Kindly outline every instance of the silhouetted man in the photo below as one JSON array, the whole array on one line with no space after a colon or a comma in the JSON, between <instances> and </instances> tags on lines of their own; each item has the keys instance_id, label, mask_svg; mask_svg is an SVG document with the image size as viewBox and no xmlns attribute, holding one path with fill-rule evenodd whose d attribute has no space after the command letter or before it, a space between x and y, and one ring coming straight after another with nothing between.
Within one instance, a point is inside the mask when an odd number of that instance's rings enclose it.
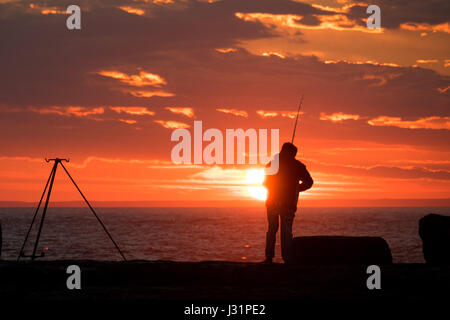
<instances>
[{"instance_id":1,"label":"silhouetted man","mask_svg":"<svg viewBox=\"0 0 450 320\"><path fill-rule=\"evenodd\" d=\"M280 223L281 225L281 249L282 257L285 262L289 262L292 238L292 228L293 222L297 208L298 197L300 192L310 189L313 184L313 180L303 163L295 159L297 153L297 149L292 143L284 143L279 154L274 157L279 157L279 165L278 172L272 175L266 172L264 184L268 191L268 196L266 202L268 222L268 230L266 236L266 252L265 250L266 259L264 262L271 263L274 256L276 236ZM269 163L266 167L269 168L273 164Z\"/></svg>"}]
</instances>

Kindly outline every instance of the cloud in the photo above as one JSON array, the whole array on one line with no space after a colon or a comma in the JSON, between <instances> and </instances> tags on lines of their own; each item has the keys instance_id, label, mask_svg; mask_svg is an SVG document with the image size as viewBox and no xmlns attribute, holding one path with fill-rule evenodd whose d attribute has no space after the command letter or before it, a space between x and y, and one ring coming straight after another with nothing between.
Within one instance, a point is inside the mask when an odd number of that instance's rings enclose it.
<instances>
[{"instance_id":1,"label":"cloud","mask_svg":"<svg viewBox=\"0 0 450 320\"><path fill-rule=\"evenodd\" d=\"M354 6L354 4L343 6L342 8L326 6L312 3L311 6L320 10L325 11L336 13L345 13L349 12L349 9Z\"/></svg>"},{"instance_id":2,"label":"cloud","mask_svg":"<svg viewBox=\"0 0 450 320\"><path fill-rule=\"evenodd\" d=\"M296 117L297 113L296 111L284 111L266 110L257 110L256 113L262 118L272 118L280 116L281 117L285 117L293 119ZM301 114L303 114L303 112L298 113Z\"/></svg>"},{"instance_id":3,"label":"cloud","mask_svg":"<svg viewBox=\"0 0 450 320\"><path fill-rule=\"evenodd\" d=\"M270 27L274 29L279 33L295 34L297 30L305 29L314 30L324 30L349 31L358 31L368 33L381 33L383 29L370 29L361 23L362 19L366 17L365 15L360 17L360 21L350 18L344 14L329 14L329 12L324 12L327 14L315 14L308 17L308 18L302 15L288 14L276 14L260 12L246 13L238 12L235 13L236 17L247 22L259 22L269 28Z\"/></svg>"},{"instance_id":4,"label":"cloud","mask_svg":"<svg viewBox=\"0 0 450 320\"><path fill-rule=\"evenodd\" d=\"M450 86L448 86L444 88L437 88L437 89L440 93L444 93L448 91L450 88Z\"/></svg>"},{"instance_id":5,"label":"cloud","mask_svg":"<svg viewBox=\"0 0 450 320\"><path fill-rule=\"evenodd\" d=\"M148 166L157 165L167 165L174 164L170 161L153 160L133 159L128 159L112 158L93 156L88 156L80 163L78 163L71 161L69 165L78 168L86 168L90 164L94 162L100 162L104 163L115 164L144 165ZM42 161L42 159L32 159L28 161Z\"/></svg>"},{"instance_id":6,"label":"cloud","mask_svg":"<svg viewBox=\"0 0 450 320\"><path fill-rule=\"evenodd\" d=\"M248 113L244 110L232 109L218 108L220 109L215 109L218 111L224 113L231 114L233 115L247 118L248 117Z\"/></svg>"},{"instance_id":7,"label":"cloud","mask_svg":"<svg viewBox=\"0 0 450 320\"><path fill-rule=\"evenodd\" d=\"M375 118L368 121L368 124L372 126L392 126L401 128L416 129L423 129L446 130L450 130L450 117L437 117L439 116L421 118L413 121L402 120L402 118L398 117L381 116L376 118Z\"/></svg>"},{"instance_id":8,"label":"cloud","mask_svg":"<svg viewBox=\"0 0 450 320\"><path fill-rule=\"evenodd\" d=\"M64 10L58 7L54 6L53 7L43 6L36 4L31 3L30 5L29 3L29 8L35 11L39 11L40 13L44 15L55 14L67 14L66 10L64 8Z\"/></svg>"},{"instance_id":9,"label":"cloud","mask_svg":"<svg viewBox=\"0 0 450 320\"><path fill-rule=\"evenodd\" d=\"M154 113L156 112L148 110L146 107L124 107L118 106L114 107L110 107L110 109L120 114L121 112L132 115L148 115L152 116L156 114Z\"/></svg>"},{"instance_id":10,"label":"cloud","mask_svg":"<svg viewBox=\"0 0 450 320\"><path fill-rule=\"evenodd\" d=\"M174 2L174 0L153 0L152 2L156 4L173 4ZM149 1L144 1L147 2Z\"/></svg>"},{"instance_id":11,"label":"cloud","mask_svg":"<svg viewBox=\"0 0 450 320\"><path fill-rule=\"evenodd\" d=\"M320 115L320 120L325 120L335 122L340 122L346 120L359 120L361 117L359 115L353 114L347 114L340 112L338 112L330 114L326 114L322 112Z\"/></svg>"},{"instance_id":12,"label":"cloud","mask_svg":"<svg viewBox=\"0 0 450 320\"><path fill-rule=\"evenodd\" d=\"M400 73L395 73L391 74L383 74L385 75L377 74L365 74L360 78L357 80L377 80L368 85L371 87L376 87L383 86L388 82L386 81L394 79L399 76L400 76Z\"/></svg>"},{"instance_id":13,"label":"cloud","mask_svg":"<svg viewBox=\"0 0 450 320\"><path fill-rule=\"evenodd\" d=\"M278 116L278 112L274 111L258 110L256 112L260 117L265 118L270 118Z\"/></svg>"},{"instance_id":14,"label":"cloud","mask_svg":"<svg viewBox=\"0 0 450 320\"><path fill-rule=\"evenodd\" d=\"M42 163L44 159L42 158L38 158L14 156L9 157L7 156L0 156L0 161L8 160L15 161L19 161L34 162L38 162Z\"/></svg>"},{"instance_id":15,"label":"cloud","mask_svg":"<svg viewBox=\"0 0 450 320\"><path fill-rule=\"evenodd\" d=\"M285 55L282 54L278 52L268 51L270 52L264 52L263 51L262 56L270 57L271 56L275 56L282 59L285 59Z\"/></svg>"},{"instance_id":16,"label":"cloud","mask_svg":"<svg viewBox=\"0 0 450 320\"><path fill-rule=\"evenodd\" d=\"M191 126L189 125L181 122L175 121L170 121L158 120L154 120L155 122L159 124L165 128L170 129L179 129L188 128Z\"/></svg>"},{"instance_id":17,"label":"cloud","mask_svg":"<svg viewBox=\"0 0 450 320\"><path fill-rule=\"evenodd\" d=\"M418 63L423 64L438 63L438 60L436 59L419 59L415 61Z\"/></svg>"},{"instance_id":18,"label":"cloud","mask_svg":"<svg viewBox=\"0 0 450 320\"><path fill-rule=\"evenodd\" d=\"M127 74L119 71L111 70L105 70L97 72L97 74L104 77L113 79L132 87L153 87L160 88L163 86L167 85L166 80L157 74L141 71L137 74ZM135 97L141 98L162 97L171 97L175 94L162 90L150 90L146 89L124 88L111 88L111 89L120 91L131 95Z\"/></svg>"},{"instance_id":19,"label":"cloud","mask_svg":"<svg viewBox=\"0 0 450 320\"><path fill-rule=\"evenodd\" d=\"M381 23L383 28L394 29L405 29L401 26L407 25L426 26L426 29L419 29L422 30L433 30L433 28L439 29L436 31L443 31L448 28L448 12L450 8L448 1L444 0L423 1L421 0L397 0L393 1L377 0L372 0L369 4L378 5L381 9ZM368 4L360 3L349 8L349 12L345 15L355 19L362 16L368 16L365 12ZM447 26L443 27L445 23Z\"/></svg>"},{"instance_id":20,"label":"cloud","mask_svg":"<svg viewBox=\"0 0 450 320\"><path fill-rule=\"evenodd\" d=\"M57 106L52 106L45 108L40 108L40 109L33 107L30 108L31 111L42 114L57 114L63 116L71 116L84 117L93 115L104 114L104 108L102 107L95 108L91 108L76 106L69 106L65 107Z\"/></svg>"},{"instance_id":21,"label":"cloud","mask_svg":"<svg viewBox=\"0 0 450 320\"><path fill-rule=\"evenodd\" d=\"M218 52L223 53L228 53L235 52L238 50L234 48L216 48L215 50Z\"/></svg>"},{"instance_id":22,"label":"cloud","mask_svg":"<svg viewBox=\"0 0 450 320\"><path fill-rule=\"evenodd\" d=\"M150 98L155 96L158 97L171 97L175 95L175 94L169 92L157 90L158 91L142 90L138 90L126 89L121 91L131 94L133 96L140 98Z\"/></svg>"},{"instance_id":23,"label":"cloud","mask_svg":"<svg viewBox=\"0 0 450 320\"><path fill-rule=\"evenodd\" d=\"M124 11L131 14L142 15L146 14L145 13L145 10L128 6L120 6L119 8Z\"/></svg>"},{"instance_id":24,"label":"cloud","mask_svg":"<svg viewBox=\"0 0 450 320\"><path fill-rule=\"evenodd\" d=\"M194 109L189 107L166 107L165 109L169 110L171 112L176 114L180 114L190 118L192 118L195 116L194 113Z\"/></svg>"},{"instance_id":25,"label":"cloud","mask_svg":"<svg viewBox=\"0 0 450 320\"><path fill-rule=\"evenodd\" d=\"M391 63L387 62L388 63L382 63L370 60L360 61L352 61L344 59L338 59L336 60L330 59L324 61L325 64L335 64L339 63L352 64L362 65L367 64L377 66L383 66L396 67L400 67L400 65L395 63Z\"/></svg>"},{"instance_id":26,"label":"cloud","mask_svg":"<svg viewBox=\"0 0 450 320\"><path fill-rule=\"evenodd\" d=\"M409 23L404 23L400 25L400 29L412 31L424 31L439 32L450 33L450 25L448 22L440 24L434 25L433 25L426 23L413 23L407 22Z\"/></svg>"},{"instance_id":27,"label":"cloud","mask_svg":"<svg viewBox=\"0 0 450 320\"><path fill-rule=\"evenodd\" d=\"M138 122L135 120L119 119L120 122L122 122L132 125L130 124L135 124Z\"/></svg>"},{"instance_id":28,"label":"cloud","mask_svg":"<svg viewBox=\"0 0 450 320\"><path fill-rule=\"evenodd\" d=\"M278 40L272 28L261 23L238 19L233 13L258 11L279 14L292 14L304 17L323 12L307 5L282 1L231 1L218 2L212 5L195 2L186 2L175 10L169 6L154 7L151 3L145 3L153 15L136 16L107 6L102 2L93 2L90 14L81 19L89 25L89 36L67 38L67 32L59 29L60 22L52 20L60 17L24 14L0 15L0 36L2 40L1 61L2 71L10 76L0 79L0 93L1 109L17 108L24 110L31 105L39 109L54 105L99 106L139 106L148 104L148 98L152 99L152 110L158 112L168 106L192 106L213 128L223 125L236 126L232 121L249 121L250 126L268 125L267 121L261 124L255 112L259 110L266 112L275 111L277 115L270 124L282 129L286 119L279 115L280 110L296 110L295 104L300 90L306 93L310 126L302 128L306 138L324 137L328 133L313 129L317 126L343 127L319 121L320 112L331 114L337 112L366 115L370 119L396 111L395 116L419 118L448 115L448 90L442 95L436 88L443 90L449 85L447 78L429 70L421 68L396 67L366 62L363 56L358 58L361 64L346 61L325 64L316 57L288 54L285 59L261 57L260 52L283 50L271 45L254 54L242 48L242 42L262 40L265 44ZM136 86L129 84L133 75L142 78L140 72L158 75L167 83L164 87ZM398 143L433 143L432 133L426 131L418 140L412 130L404 130L393 138ZM351 131L360 139L388 139L384 136L374 137L371 132L389 132L391 128L375 130L361 121L353 124L361 131ZM245 106L246 117L221 116L210 106ZM125 140L125 135L119 136L124 127L115 120L116 128L101 128L97 143L107 141L109 135ZM84 126L78 119L62 119L58 126ZM34 34L34 41L16 41L30 38L29 31L48 25L45 31ZM20 123L25 126L35 126L29 115L20 115ZM146 137L161 134L159 125L149 126ZM2 112L2 125L19 118L18 114L5 116ZM333 134L342 139L347 138L343 128L333 128ZM214 48L236 48L233 53L221 54ZM412 60L429 57L444 60L439 55L419 55ZM99 76L96 71L110 71L114 77ZM12 143L2 141L2 150L12 149ZM162 141L158 151L161 156L167 156ZM380 76L373 79L361 80L366 74ZM145 143L143 138L133 136L128 139ZM381 84L384 80L388 82L381 87L367 87L372 84ZM123 113L116 118L136 119ZM27 25L27 28L7 28L12 25ZM390 82L388 74L401 74ZM134 5L134 1L123 0L123 5ZM32 52L36 59L28 59L26 52ZM153 83L143 78L138 82ZM133 152L141 152L136 145ZM52 88L52 94L48 94L48 88ZM295 40L301 41L301 34ZM12 129L15 135L19 129ZM19 135L25 141L24 133Z\"/></svg>"},{"instance_id":29,"label":"cloud","mask_svg":"<svg viewBox=\"0 0 450 320\"><path fill-rule=\"evenodd\" d=\"M105 70L97 72L97 73L102 76L115 79L129 85L138 87L143 86L149 86L160 87L168 83L159 75L141 71L139 74L130 74L130 75L117 71L111 71Z\"/></svg>"},{"instance_id":30,"label":"cloud","mask_svg":"<svg viewBox=\"0 0 450 320\"><path fill-rule=\"evenodd\" d=\"M332 6L329 0L324 4L318 4L319 1L299 1L293 0L299 3L310 6L308 7L287 9L285 13L280 10L271 10L262 6L256 11L251 12L250 9L245 10L247 14L253 14L253 16L240 16L248 19L245 21L252 21L257 18L265 25L274 27L280 30L287 30L292 28L305 29L326 29L344 31L354 31L378 33L383 31L383 29L401 29L423 31L442 32L449 33L448 13L450 6L447 0L435 0L431 1L413 0L399 0L393 1L377 0L373 0L369 3L357 1L339 1ZM382 9L381 30L371 30L366 27L366 22L368 15L366 11L369 4L373 5L377 5ZM261 16L261 14L267 14L267 16ZM266 22L261 20L266 18Z\"/></svg>"},{"instance_id":31,"label":"cloud","mask_svg":"<svg viewBox=\"0 0 450 320\"><path fill-rule=\"evenodd\" d=\"M325 173L335 175L354 177L360 176L361 177L374 177L384 179L429 179L446 181L450 180L450 171L439 169L432 169L416 166L396 166L380 164L371 166L343 165L309 160L311 164L307 167L316 174Z\"/></svg>"}]
</instances>

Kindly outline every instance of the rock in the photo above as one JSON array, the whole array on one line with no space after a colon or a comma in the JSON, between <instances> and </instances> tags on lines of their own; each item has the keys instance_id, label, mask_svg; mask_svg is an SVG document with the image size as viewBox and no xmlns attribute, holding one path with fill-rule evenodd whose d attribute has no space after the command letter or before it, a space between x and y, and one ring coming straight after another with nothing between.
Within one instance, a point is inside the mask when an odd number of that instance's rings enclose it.
<instances>
[{"instance_id":1,"label":"rock","mask_svg":"<svg viewBox=\"0 0 450 320\"><path fill-rule=\"evenodd\" d=\"M297 237L293 239L292 252L292 264L315 265L344 265L355 264L374 265L392 264L392 255L389 247L386 241L380 237L358 237L336 236L311 236L307 237Z\"/></svg>"},{"instance_id":2,"label":"rock","mask_svg":"<svg viewBox=\"0 0 450 320\"><path fill-rule=\"evenodd\" d=\"M424 257L427 263L440 264L450 264L450 216L446 216L435 214L428 214L419 220L419 234L422 240Z\"/></svg>"}]
</instances>

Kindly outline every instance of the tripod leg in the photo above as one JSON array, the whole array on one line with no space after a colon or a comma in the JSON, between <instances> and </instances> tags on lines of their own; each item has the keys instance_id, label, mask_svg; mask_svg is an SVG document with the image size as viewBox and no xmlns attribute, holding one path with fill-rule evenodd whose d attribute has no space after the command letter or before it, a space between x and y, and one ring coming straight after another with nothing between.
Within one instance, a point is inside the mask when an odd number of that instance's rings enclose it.
<instances>
[{"instance_id":1,"label":"tripod leg","mask_svg":"<svg viewBox=\"0 0 450 320\"><path fill-rule=\"evenodd\" d=\"M48 186L52 176L55 168L53 167L50 174L39 202L34 214L32 221L28 230L25 238L21 248L19 252L19 254L17 258L17 261L19 261L22 254L27 241L33 225L41 205Z\"/></svg>"},{"instance_id":2,"label":"tripod leg","mask_svg":"<svg viewBox=\"0 0 450 320\"><path fill-rule=\"evenodd\" d=\"M38 232L33 251L31 258L33 260L34 260L36 256L36 252L41 233L46 213L52 189L55 177L57 168L59 162L55 160L55 163L52 172L53 170L53 174L51 177L50 185L48 191L46 200L42 215Z\"/></svg>"},{"instance_id":3,"label":"tripod leg","mask_svg":"<svg viewBox=\"0 0 450 320\"><path fill-rule=\"evenodd\" d=\"M75 186L76 188L79 192L86 203L89 207L91 211L94 215L114 245L125 262L127 260L117 244L114 240L111 235L108 231L106 227L101 220L82 192L73 179L63 164L62 162L61 164L62 168L64 169L68 176Z\"/></svg>"}]
</instances>

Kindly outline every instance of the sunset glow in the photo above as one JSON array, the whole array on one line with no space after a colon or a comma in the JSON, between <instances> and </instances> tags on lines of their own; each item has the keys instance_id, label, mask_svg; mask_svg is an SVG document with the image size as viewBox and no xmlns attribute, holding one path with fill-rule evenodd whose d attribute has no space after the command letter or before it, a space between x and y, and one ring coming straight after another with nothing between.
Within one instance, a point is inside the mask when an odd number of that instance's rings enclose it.
<instances>
[{"instance_id":1,"label":"sunset glow","mask_svg":"<svg viewBox=\"0 0 450 320\"><path fill-rule=\"evenodd\" d=\"M249 184L248 188L248 192L250 196L256 199L261 200L266 200L267 196L267 190L266 188L262 186L262 184L264 180L264 170L260 169L252 169L250 170L249 170L246 176L246 183Z\"/></svg>"},{"instance_id":2,"label":"sunset glow","mask_svg":"<svg viewBox=\"0 0 450 320\"><path fill-rule=\"evenodd\" d=\"M305 205L371 203L407 204L418 199L427 204L439 204L450 199L450 90L449 22L445 10L437 11L435 7L448 5L442 0L398 3L380 2L382 16L380 29L367 28L367 4L356 0L192 1L160 0L143 1L123 0L120 4L87 0L81 4L81 30L68 30L66 4L41 0L30 2L0 1L0 23L10 28L1 28L3 56L0 63L4 74L0 96L0 201L38 201L51 167L43 159L54 157L71 158L67 166L93 201L150 203L163 201L176 206L205 203L210 206L244 202L260 206L267 195L262 183L264 163L234 163L194 162L195 147L198 158L205 149L209 152L216 141L209 135L194 147L194 135L202 136L208 128L224 134L230 129L279 130L279 146L291 140L300 97L304 94L304 102L299 115L294 143L298 148L297 159L303 162L315 180L314 186L299 196ZM191 163L175 164L170 156L177 142L170 139L176 129L187 129L191 138ZM79 199L57 174L53 200L70 201ZM240 149L239 154L263 153L258 141L258 150ZM203 133L194 132L194 121L203 121Z\"/></svg>"}]
</instances>

